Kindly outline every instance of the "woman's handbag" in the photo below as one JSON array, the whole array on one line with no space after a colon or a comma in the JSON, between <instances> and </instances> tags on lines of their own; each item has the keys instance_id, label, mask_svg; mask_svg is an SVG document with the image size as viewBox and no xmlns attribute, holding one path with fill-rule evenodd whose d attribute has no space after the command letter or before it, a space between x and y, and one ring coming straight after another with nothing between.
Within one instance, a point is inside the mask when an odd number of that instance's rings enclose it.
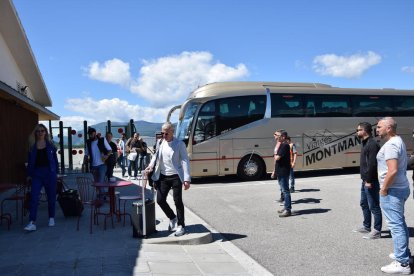
<instances>
[{"instance_id":1,"label":"woman's handbag","mask_svg":"<svg viewBox=\"0 0 414 276\"><path fill-rule=\"evenodd\" d=\"M131 161L135 161L136 159L138 154L135 152L131 152L131 154L130 152L127 158L127 159Z\"/></svg>"}]
</instances>

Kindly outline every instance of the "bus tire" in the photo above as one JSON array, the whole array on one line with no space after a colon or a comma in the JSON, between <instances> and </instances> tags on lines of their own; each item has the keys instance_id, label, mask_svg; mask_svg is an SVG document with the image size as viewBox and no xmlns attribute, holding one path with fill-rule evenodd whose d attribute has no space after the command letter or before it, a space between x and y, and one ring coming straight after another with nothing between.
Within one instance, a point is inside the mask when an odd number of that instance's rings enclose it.
<instances>
[{"instance_id":1,"label":"bus tire","mask_svg":"<svg viewBox=\"0 0 414 276\"><path fill-rule=\"evenodd\" d=\"M253 156L248 155L248 156L243 157L239 163L237 171L237 176L243 180L249 181L258 180L262 178L264 174L265 170L265 165L263 161L260 157L256 155L251 155Z\"/></svg>"}]
</instances>

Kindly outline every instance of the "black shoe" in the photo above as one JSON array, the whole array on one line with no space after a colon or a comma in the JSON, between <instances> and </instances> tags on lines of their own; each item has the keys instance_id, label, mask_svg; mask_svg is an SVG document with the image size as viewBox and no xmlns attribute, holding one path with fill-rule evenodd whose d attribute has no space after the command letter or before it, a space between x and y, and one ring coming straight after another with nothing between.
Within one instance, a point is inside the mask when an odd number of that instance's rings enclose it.
<instances>
[{"instance_id":1,"label":"black shoe","mask_svg":"<svg viewBox=\"0 0 414 276\"><path fill-rule=\"evenodd\" d=\"M291 187L290 189L290 193L294 193L295 191L294 187Z\"/></svg>"}]
</instances>

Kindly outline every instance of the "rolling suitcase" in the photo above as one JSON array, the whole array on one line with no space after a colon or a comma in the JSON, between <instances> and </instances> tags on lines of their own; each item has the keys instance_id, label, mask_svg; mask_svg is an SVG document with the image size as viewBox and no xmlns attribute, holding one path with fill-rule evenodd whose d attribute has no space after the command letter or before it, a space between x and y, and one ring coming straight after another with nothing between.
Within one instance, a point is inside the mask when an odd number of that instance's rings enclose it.
<instances>
[{"instance_id":1,"label":"rolling suitcase","mask_svg":"<svg viewBox=\"0 0 414 276\"><path fill-rule=\"evenodd\" d=\"M156 232L155 221L155 204L154 200L150 199L146 199L144 205L142 201L134 202L132 205L131 220L132 218L133 238L146 238L151 234Z\"/></svg>"},{"instance_id":2,"label":"rolling suitcase","mask_svg":"<svg viewBox=\"0 0 414 276\"><path fill-rule=\"evenodd\" d=\"M151 234L156 232L155 202L154 199L154 190L152 189L153 195L152 193L152 198L146 198L145 193L145 183L146 179L144 180L142 176L139 179L139 184L141 184L142 190L141 194L145 201L141 200L136 202L133 202L132 207L131 217L133 233L133 238L147 238Z\"/></svg>"}]
</instances>

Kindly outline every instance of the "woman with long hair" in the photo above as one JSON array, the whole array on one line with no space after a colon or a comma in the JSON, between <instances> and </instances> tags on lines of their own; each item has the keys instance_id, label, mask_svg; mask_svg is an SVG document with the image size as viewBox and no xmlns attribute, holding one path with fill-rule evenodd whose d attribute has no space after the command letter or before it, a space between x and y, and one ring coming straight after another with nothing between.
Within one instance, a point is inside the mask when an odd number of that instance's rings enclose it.
<instances>
[{"instance_id":1,"label":"woman with long hair","mask_svg":"<svg viewBox=\"0 0 414 276\"><path fill-rule=\"evenodd\" d=\"M31 190L30 207L29 224L24 229L27 231L36 231L36 226L35 222L37 217L37 211L40 193L42 186L45 188L48 200L49 226L55 226L54 216L55 218L56 191L56 187L58 168L58 162L55 145L50 141L47 128L42 124L38 124L35 128L31 136L34 138L34 142L30 144L27 169L27 180L31 182Z\"/></svg>"}]
</instances>

